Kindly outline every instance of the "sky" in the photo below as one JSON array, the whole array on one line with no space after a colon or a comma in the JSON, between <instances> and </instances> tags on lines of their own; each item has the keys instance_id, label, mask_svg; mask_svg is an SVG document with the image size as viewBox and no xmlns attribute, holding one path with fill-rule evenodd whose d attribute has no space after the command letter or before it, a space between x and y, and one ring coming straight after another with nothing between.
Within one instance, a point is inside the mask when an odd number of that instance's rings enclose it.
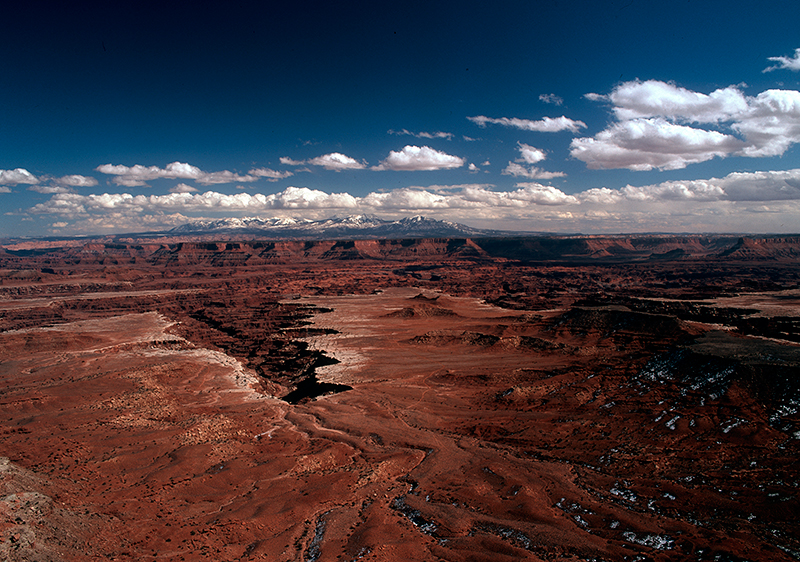
<instances>
[{"instance_id":1,"label":"sky","mask_svg":"<svg viewBox=\"0 0 800 562\"><path fill-rule=\"evenodd\" d=\"M795 0L763 2L599 0L589 1L212 2L29 2L3 3L0 53L0 237L42 237L162 231L203 217L291 217L315 219L360 214L390 219L420 215L481 228L560 233L800 233L800 4Z\"/></svg>"}]
</instances>

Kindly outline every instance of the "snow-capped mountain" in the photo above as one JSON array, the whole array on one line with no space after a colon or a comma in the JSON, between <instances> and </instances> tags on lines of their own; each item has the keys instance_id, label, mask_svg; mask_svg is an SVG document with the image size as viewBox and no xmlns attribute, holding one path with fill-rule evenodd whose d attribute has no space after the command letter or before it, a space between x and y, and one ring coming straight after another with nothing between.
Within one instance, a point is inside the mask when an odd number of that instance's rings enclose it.
<instances>
[{"instance_id":1,"label":"snow-capped mountain","mask_svg":"<svg viewBox=\"0 0 800 562\"><path fill-rule=\"evenodd\" d=\"M379 218L373 215L351 215L320 220L285 218L229 218L214 220L199 220L170 229L169 234L235 234L256 234L263 237L279 239L384 238L459 237L490 235L493 231L476 229L457 223L427 218L419 215L392 221Z\"/></svg>"}]
</instances>

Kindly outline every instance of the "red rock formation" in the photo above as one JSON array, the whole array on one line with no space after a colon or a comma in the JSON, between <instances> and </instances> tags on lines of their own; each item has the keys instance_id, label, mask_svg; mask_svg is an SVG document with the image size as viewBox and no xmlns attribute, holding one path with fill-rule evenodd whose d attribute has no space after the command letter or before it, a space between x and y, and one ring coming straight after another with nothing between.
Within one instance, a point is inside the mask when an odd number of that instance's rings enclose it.
<instances>
[{"instance_id":1,"label":"red rock formation","mask_svg":"<svg viewBox=\"0 0 800 562\"><path fill-rule=\"evenodd\" d=\"M781 242L738 260L707 239L600 239L559 242L457 240L324 242L112 242L0 255L0 415L3 419L0 470L0 558L11 560L288 560L687 560L792 560L800 550L796 524L800 381L800 268Z\"/></svg>"}]
</instances>

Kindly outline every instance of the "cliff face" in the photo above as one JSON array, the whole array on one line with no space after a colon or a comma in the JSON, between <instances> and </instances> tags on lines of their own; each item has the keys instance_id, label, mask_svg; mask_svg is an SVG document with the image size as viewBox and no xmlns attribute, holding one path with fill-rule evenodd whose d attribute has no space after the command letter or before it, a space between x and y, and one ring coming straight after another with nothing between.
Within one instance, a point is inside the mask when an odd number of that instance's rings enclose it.
<instances>
[{"instance_id":1,"label":"cliff face","mask_svg":"<svg viewBox=\"0 0 800 562\"><path fill-rule=\"evenodd\" d=\"M720 252L720 256L732 259L745 260L755 260L778 259L785 260L800 259L800 245L797 238L779 238L757 239L742 237L734 245L727 249Z\"/></svg>"},{"instance_id":2,"label":"cliff face","mask_svg":"<svg viewBox=\"0 0 800 562\"><path fill-rule=\"evenodd\" d=\"M240 240L230 241L139 243L94 242L75 247L17 250L5 250L5 259L12 262L15 256L28 259L37 256L40 263L57 260L75 263L107 265L141 263L166 266L195 265L201 264L234 266L292 262L301 259L324 260L439 258L443 259L478 258L495 258L531 262L628 262L648 260L695 260L709 258L759 261L778 260L794 260L800 258L800 238L787 237L783 238L665 237L593 237L427 238L373 240L277 241Z\"/></svg>"}]
</instances>

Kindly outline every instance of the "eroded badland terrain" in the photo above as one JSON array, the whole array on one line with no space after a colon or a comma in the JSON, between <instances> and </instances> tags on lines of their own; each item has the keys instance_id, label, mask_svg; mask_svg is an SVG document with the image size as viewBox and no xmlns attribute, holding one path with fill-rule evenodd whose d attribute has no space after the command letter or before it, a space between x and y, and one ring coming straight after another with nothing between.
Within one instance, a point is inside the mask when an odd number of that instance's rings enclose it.
<instances>
[{"instance_id":1,"label":"eroded badland terrain","mask_svg":"<svg viewBox=\"0 0 800 562\"><path fill-rule=\"evenodd\" d=\"M40 248L17 243L0 252L0 560L174 560L367 561L656 560L778 561L799 559L800 327L800 239L649 238L521 239L300 242L135 240L95 241Z\"/></svg>"}]
</instances>

